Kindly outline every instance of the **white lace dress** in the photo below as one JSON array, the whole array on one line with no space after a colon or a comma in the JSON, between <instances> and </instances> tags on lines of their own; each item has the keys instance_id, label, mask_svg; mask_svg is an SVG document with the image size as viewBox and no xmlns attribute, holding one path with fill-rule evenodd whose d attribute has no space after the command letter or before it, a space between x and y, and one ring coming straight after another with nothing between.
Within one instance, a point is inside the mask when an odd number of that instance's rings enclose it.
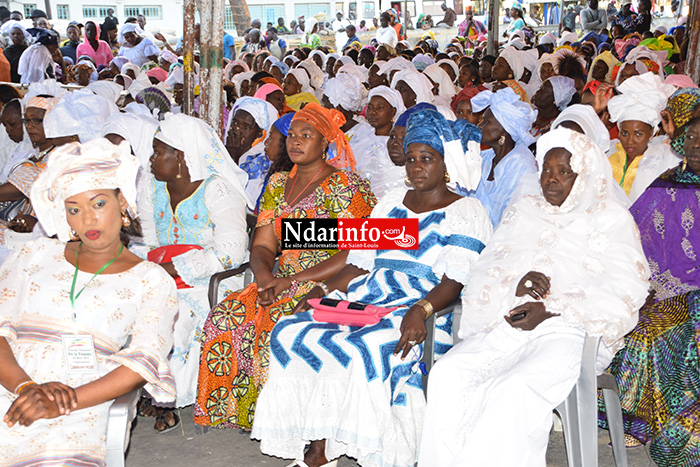
<instances>
[{"instance_id":1,"label":"white lace dress","mask_svg":"<svg viewBox=\"0 0 700 467\"><path fill-rule=\"evenodd\" d=\"M6 261L0 270L0 335L8 340L18 363L35 382L59 381L72 387L78 387L99 378L123 364L147 380L146 389L160 402L173 401L175 396L174 382L168 367L167 356L172 345L172 329L177 307L175 284L163 269L152 263L144 261L122 273L99 275L89 283L75 304L76 320L73 324L70 290L75 268L64 257L65 244L53 239L44 238L29 243ZM0 422L0 465L65 465L104 466L107 419L111 401L50 420L39 420L28 427L16 425L11 428ZM75 333L92 335L99 369L94 374L78 375L68 373L61 336ZM0 386L0 413L5 414L17 396ZM94 275L79 271L76 286L77 291Z\"/></svg>"},{"instance_id":2,"label":"white lace dress","mask_svg":"<svg viewBox=\"0 0 700 467\"><path fill-rule=\"evenodd\" d=\"M346 261L370 272L353 280L349 285L347 294L335 291L329 297L387 306L404 306L382 318L379 324L357 328L313 321L310 311L282 318L272 330L269 378L258 399L252 437L261 440L261 452L279 457L303 459L305 445L310 440L326 439L326 457L330 459L345 455L356 458L361 466L412 466L416 462L425 405L419 361L422 353L422 345L414 347L414 351L403 361L392 353L400 337L400 325L406 310L436 286L444 275L463 284L469 281L471 267L491 235L491 226L485 209L473 198L461 199L442 209L419 214L414 213L403 204L405 190L394 190L376 205L371 218L419 218L419 250L352 251ZM437 319L436 353L443 354L451 345L451 315Z\"/></svg>"}]
</instances>

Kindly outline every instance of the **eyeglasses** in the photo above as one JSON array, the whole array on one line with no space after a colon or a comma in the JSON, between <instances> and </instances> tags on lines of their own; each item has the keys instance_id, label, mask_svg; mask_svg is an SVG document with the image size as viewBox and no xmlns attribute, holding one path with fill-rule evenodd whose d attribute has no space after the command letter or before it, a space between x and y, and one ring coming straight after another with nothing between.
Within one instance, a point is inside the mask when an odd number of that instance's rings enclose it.
<instances>
[{"instance_id":1,"label":"eyeglasses","mask_svg":"<svg viewBox=\"0 0 700 467\"><path fill-rule=\"evenodd\" d=\"M44 119L42 118L22 118L21 122L25 125L31 124L35 125L39 125L43 123Z\"/></svg>"}]
</instances>

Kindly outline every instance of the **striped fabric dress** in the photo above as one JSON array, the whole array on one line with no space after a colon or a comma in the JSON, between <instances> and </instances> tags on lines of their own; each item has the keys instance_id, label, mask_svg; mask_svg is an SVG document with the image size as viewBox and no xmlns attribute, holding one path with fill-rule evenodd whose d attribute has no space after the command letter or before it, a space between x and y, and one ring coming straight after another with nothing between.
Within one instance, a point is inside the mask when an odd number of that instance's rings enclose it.
<instances>
[{"instance_id":1,"label":"striped fabric dress","mask_svg":"<svg viewBox=\"0 0 700 467\"><path fill-rule=\"evenodd\" d=\"M470 270L491 234L491 225L485 210L477 200L465 197L440 210L417 214L403 205L405 188L388 193L374 209L371 217L388 218L418 217L419 221L419 250L352 251L347 261L370 272L353 280L345 293L334 291L329 297L386 306L405 306L385 316L376 326L352 327L313 321L312 313L306 312L281 319L272 331L270 373L268 381L259 397L252 437L261 440L261 451L279 457L302 459L307 440L327 439L326 456L330 459L345 455L356 458L361 466L413 466L416 461L425 404L419 360L422 354L422 344L403 360L392 354L400 336L401 323L406 310L436 286L444 275L463 284L468 281ZM437 319L436 348L438 354L444 354L451 346L451 315Z\"/></svg>"}]
</instances>

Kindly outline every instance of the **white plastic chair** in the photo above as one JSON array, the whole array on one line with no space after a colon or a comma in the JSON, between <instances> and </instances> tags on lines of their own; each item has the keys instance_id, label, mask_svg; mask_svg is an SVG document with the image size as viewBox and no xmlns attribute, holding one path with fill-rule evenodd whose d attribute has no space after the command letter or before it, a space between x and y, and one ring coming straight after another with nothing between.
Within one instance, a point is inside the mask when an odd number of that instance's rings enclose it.
<instances>
[{"instance_id":1,"label":"white plastic chair","mask_svg":"<svg viewBox=\"0 0 700 467\"><path fill-rule=\"evenodd\" d=\"M138 389L115 399L109 410L106 445L106 463L107 467L124 467L125 463L125 453L129 445L130 437L131 425L137 413L136 406L142 390Z\"/></svg>"},{"instance_id":2,"label":"white plastic chair","mask_svg":"<svg viewBox=\"0 0 700 467\"><path fill-rule=\"evenodd\" d=\"M564 433L568 463L569 467L598 467L598 443L597 420L598 413L597 400L597 390L602 389L615 463L616 467L627 467L627 461L625 448L623 422L618 389L614 376L607 373L598 376L596 369L597 354L600 341L600 337L585 336L580 376L570 394L555 410L561 416Z\"/></svg>"}]
</instances>

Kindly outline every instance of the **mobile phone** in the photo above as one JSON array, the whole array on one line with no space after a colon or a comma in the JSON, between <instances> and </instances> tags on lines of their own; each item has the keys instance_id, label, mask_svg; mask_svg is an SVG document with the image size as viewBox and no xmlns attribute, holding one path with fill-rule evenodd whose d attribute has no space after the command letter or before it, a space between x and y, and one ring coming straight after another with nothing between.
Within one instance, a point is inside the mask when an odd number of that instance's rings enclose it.
<instances>
[{"instance_id":1,"label":"mobile phone","mask_svg":"<svg viewBox=\"0 0 700 467\"><path fill-rule=\"evenodd\" d=\"M526 312L524 311L517 314L510 316L510 319L513 321L518 321L524 319L526 316Z\"/></svg>"}]
</instances>

